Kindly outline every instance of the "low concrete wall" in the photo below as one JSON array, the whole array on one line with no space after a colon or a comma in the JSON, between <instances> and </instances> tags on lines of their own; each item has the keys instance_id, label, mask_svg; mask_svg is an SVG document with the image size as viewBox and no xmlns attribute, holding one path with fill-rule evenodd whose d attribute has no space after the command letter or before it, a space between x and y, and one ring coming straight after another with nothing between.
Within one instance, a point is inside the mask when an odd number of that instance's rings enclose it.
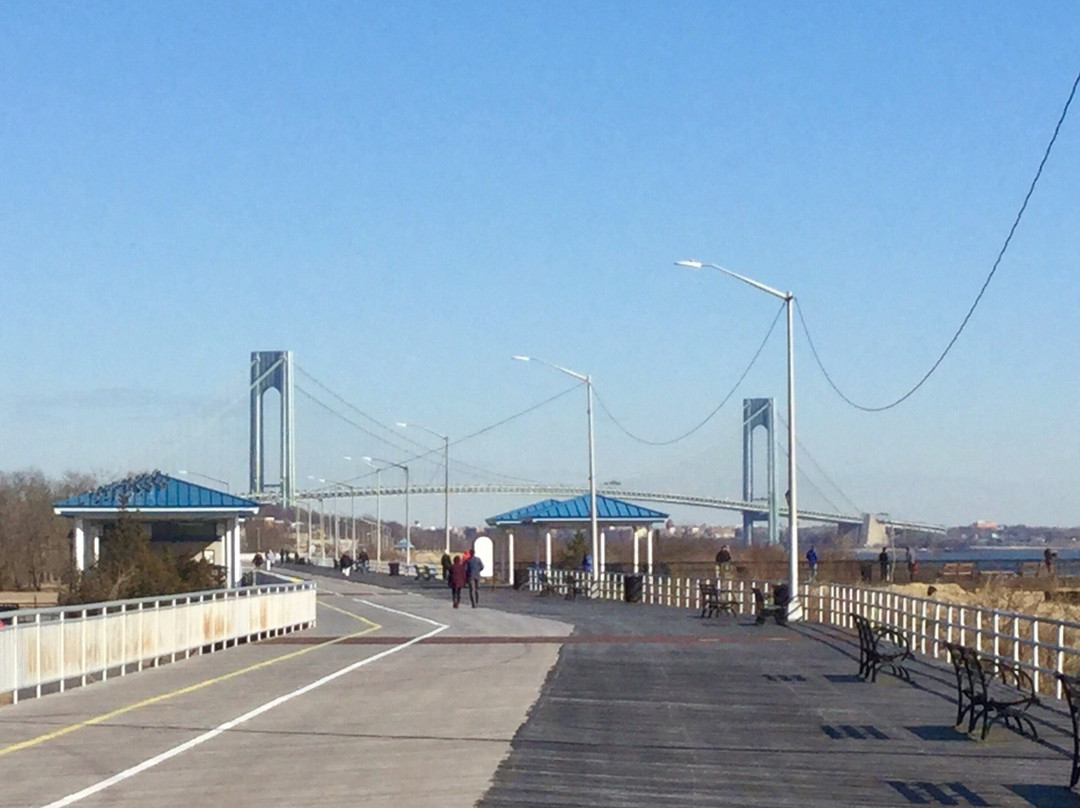
<instances>
[{"instance_id":1,"label":"low concrete wall","mask_svg":"<svg viewBox=\"0 0 1080 808\"><path fill-rule=\"evenodd\" d=\"M182 658L313 626L316 619L316 593L314 583L303 582L210 591L175 596L43 609L21 610L0 614L0 694L10 694L10 701L76 686Z\"/></svg>"}]
</instances>

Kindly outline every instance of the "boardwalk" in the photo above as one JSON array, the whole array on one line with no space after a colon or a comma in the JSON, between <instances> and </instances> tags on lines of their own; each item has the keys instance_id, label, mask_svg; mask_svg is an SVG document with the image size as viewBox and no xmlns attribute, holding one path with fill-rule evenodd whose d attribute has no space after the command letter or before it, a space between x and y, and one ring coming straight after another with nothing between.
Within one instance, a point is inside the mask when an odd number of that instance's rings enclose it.
<instances>
[{"instance_id":1,"label":"boardwalk","mask_svg":"<svg viewBox=\"0 0 1080 808\"><path fill-rule=\"evenodd\" d=\"M813 625L783 628L723 617L704 622L685 610L484 590L482 608L452 610L441 584L371 576L368 584L321 576L319 626L311 632L170 665L129 678L0 709L0 806L189 806L207 800L235 805L262 804L440 806L904 806L921 805L1080 806L1080 799L1065 788L1072 740L1063 711L1039 710L1040 743L997 726L981 744L953 730L953 674L939 665L915 664L912 686L883 675L875 685L856 680L852 637Z\"/></svg>"}]
</instances>

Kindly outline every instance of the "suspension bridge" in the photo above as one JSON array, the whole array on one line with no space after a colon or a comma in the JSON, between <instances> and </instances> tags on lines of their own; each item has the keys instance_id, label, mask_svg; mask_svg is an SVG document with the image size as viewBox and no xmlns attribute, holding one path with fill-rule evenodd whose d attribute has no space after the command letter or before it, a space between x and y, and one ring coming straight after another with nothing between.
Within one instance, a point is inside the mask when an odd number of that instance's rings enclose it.
<instances>
[{"instance_id":1,"label":"suspension bridge","mask_svg":"<svg viewBox=\"0 0 1080 808\"><path fill-rule=\"evenodd\" d=\"M577 384L453 442L442 434L443 445L435 449L412 438L408 431L373 416L298 365L289 351L261 351L252 353L246 391L217 419L232 431L229 435L208 435L205 425L188 430L185 453L176 462L198 476L224 484L227 475L235 479L242 444L237 433L246 431L248 496L260 502L288 505L376 499L382 497L453 498L459 507L464 497L573 497L588 491L587 484L526 479L466 462L462 447L486 435L505 431L543 409L550 409L582 386ZM771 399L745 399L741 446L709 447L709 457L740 456L742 460L742 496L723 496L674 490L665 485L597 484L597 493L623 499L743 514L744 525L771 519L770 540L776 541L776 524L789 513L775 478L775 453L781 450L772 432ZM871 511L855 506L800 443L800 453L818 469L816 481L806 465L798 467L799 485L810 491L811 499L799 506L798 519L847 527L862 525ZM943 533L942 525L879 514L873 516L882 526L900 531ZM391 472L410 467L413 481L394 479L387 485L377 472ZM765 427L765 443L753 444L760 427ZM767 476L754 469L755 460L769 468ZM242 410L247 404L247 429L243 430ZM831 498L823 492L828 485L838 492ZM216 446L216 460L204 450ZM194 469L216 470L216 477ZM493 448L483 456L488 460L497 449ZM839 506L833 499L846 501L847 507Z\"/></svg>"}]
</instances>

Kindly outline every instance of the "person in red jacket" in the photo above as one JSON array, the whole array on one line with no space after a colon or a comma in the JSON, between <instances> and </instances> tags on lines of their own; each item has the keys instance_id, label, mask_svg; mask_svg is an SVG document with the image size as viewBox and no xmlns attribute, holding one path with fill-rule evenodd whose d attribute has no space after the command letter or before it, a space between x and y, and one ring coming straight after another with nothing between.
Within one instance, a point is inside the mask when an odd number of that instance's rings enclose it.
<instances>
[{"instance_id":1,"label":"person in red jacket","mask_svg":"<svg viewBox=\"0 0 1080 808\"><path fill-rule=\"evenodd\" d=\"M452 593L453 608L458 608L460 604L461 592L466 584L466 570L465 565L460 556L455 556L450 570L449 583Z\"/></svg>"}]
</instances>

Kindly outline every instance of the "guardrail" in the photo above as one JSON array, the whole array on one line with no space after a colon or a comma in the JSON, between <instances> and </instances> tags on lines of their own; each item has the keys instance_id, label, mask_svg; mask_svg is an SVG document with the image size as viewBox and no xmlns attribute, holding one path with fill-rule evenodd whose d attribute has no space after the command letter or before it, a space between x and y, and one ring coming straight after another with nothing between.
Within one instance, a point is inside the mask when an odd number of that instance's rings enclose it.
<instances>
[{"instance_id":1,"label":"guardrail","mask_svg":"<svg viewBox=\"0 0 1080 808\"><path fill-rule=\"evenodd\" d=\"M943 643L952 642L976 648L982 653L1017 663L1031 674L1037 693L1063 698L1062 686L1055 673L1080 674L1080 622L1023 613L1009 610L959 604L895 592L886 589L835 584L802 584L799 588L805 620L853 630L852 613L902 630L911 638L913 651L945 662L949 658ZM714 580L641 574L640 601L644 603L701 610L700 582ZM529 591L540 592L547 586L562 592L588 578L582 571L530 568L528 582ZM739 614L754 614L755 608L752 590L756 585L768 597L776 582L741 580L722 581L722 587L732 592ZM627 574L606 572L590 585L590 594L595 598L625 600Z\"/></svg>"},{"instance_id":2,"label":"guardrail","mask_svg":"<svg viewBox=\"0 0 1080 808\"><path fill-rule=\"evenodd\" d=\"M11 701L77 686L185 658L313 626L316 620L315 584L306 582L218 590L163 597L49 608L0 612L0 694L10 694Z\"/></svg>"}]
</instances>

